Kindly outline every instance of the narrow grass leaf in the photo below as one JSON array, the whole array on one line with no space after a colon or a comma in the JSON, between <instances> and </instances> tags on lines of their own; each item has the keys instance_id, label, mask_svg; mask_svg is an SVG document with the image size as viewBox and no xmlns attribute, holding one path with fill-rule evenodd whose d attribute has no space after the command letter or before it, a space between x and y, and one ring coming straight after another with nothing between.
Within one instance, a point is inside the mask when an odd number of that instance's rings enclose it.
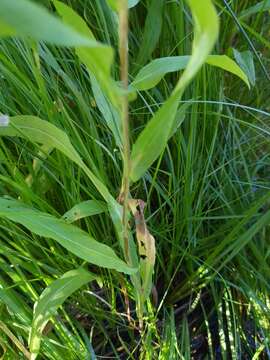
<instances>
[{"instance_id":1,"label":"narrow grass leaf","mask_svg":"<svg viewBox=\"0 0 270 360\"><path fill-rule=\"evenodd\" d=\"M71 143L65 132L54 125L35 116L25 115L12 117L11 116L8 127L0 127L0 136L10 136L21 137L34 143L38 143L59 150L71 160L75 162L78 166L82 168L107 202L110 198L110 194L105 186L84 163L79 155Z\"/></svg>"},{"instance_id":2,"label":"narrow grass leaf","mask_svg":"<svg viewBox=\"0 0 270 360\"><path fill-rule=\"evenodd\" d=\"M108 126L111 130L118 146L121 147L122 142L121 137L120 123L119 102L118 96L119 89L115 82L110 75L110 66L112 62L112 56L111 49L107 47L107 54L103 50L102 59L99 59L100 52L98 48L95 51L80 47L75 47L76 54L80 60L88 69L91 81L93 91L96 103ZM64 23L74 28L79 33L95 41L94 35L82 17L81 17L70 7L60 1L54 0L53 2L59 15L63 18Z\"/></svg>"},{"instance_id":3,"label":"narrow grass leaf","mask_svg":"<svg viewBox=\"0 0 270 360\"><path fill-rule=\"evenodd\" d=\"M163 12L164 0L151 0L151 1L145 23L141 44L137 58L136 63L140 66L144 65L149 59L152 53L156 47L159 39L162 27L162 16Z\"/></svg>"},{"instance_id":4,"label":"narrow grass leaf","mask_svg":"<svg viewBox=\"0 0 270 360\"><path fill-rule=\"evenodd\" d=\"M0 198L0 216L22 225L35 234L43 237L50 238L56 241L68 250L80 258L94 264L105 268L114 269L120 272L124 272L130 274L135 273L136 269L130 268L127 264L117 257L114 251L108 246L98 242L85 232L76 226L66 223L63 219L59 219L49 214L30 208L16 200L9 200Z\"/></svg>"},{"instance_id":5,"label":"narrow grass leaf","mask_svg":"<svg viewBox=\"0 0 270 360\"><path fill-rule=\"evenodd\" d=\"M97 200L87 200L89 201L84 201L76 205L71 209L64 214L63 218L66 222L71 223L80 219L91 216L103 213L107 211L107 207L105 203Z\"/></svg>"},{"instance_id":6,"label":"narrow grass leaf","mask_svg":"<svg viewBox=\"0 0 270 360\"><path fill-rule=\"evenodd\" d=\"M39 352L43 331L50 318L56 313L58 308L63 304L66 299L83 286L97 278L94 275L83 269L79 267L79 269L69 271L60 278L51 283L42 293L35 304L32 324L29 339L29 346L32 360L36 359Z\"/></svg>"},{"instance_id":7,"label":"narrow grass leaf","mask_svg":"<svg viewBox=\"0 0 270 360\"><path fill-rule=\"evenodd\" d=\"M8 126L0 128L0 136L10 136L21 137L31 141L32 142L47 145L45 146L56 148L63 153L73 161L78 164L82 162L80 157L71 143L68 137L65 132L58 128L54 125L37 117L28 115L19 116L11 117L10 121Z\"/></svg>"},{"instance_id":8,"label":"narrow grass leaf","mask_svg":"<svg viewBox=\"0 0 270 360\"><path fill-rule=\"evenodd\" d=\"M6 305L10 313L14 315L14 317L18 318L21 323L26 326L29 326L31 317L30 309L27 307L18 293L14 288L11 288L7 285L2 277L0 277L0 301L1 303Z\"/></svg>"},{"instance_id":9,"label":"narrow grass leaf","mask_svg":"<svg viewBox=\"0 0 270 360\"><path fill-rule=\"evenodd\" d=\"M188 3L191 9L194 21L195 32L194 36L192 56L191 56L184 72L177 84L171 96L157 112L149 122L138 138L133 146L131 156L131 164L130 179L135 182L140 179L151 165L158 157L164 149L171 134L174 130L172 129L177 111L179 102L186 87L197 73L206 60L214 45L218 35L219 24L216 12L211 0L207 0L202 3L195 0L189 0Z\"/></svg>"},{"instance_id":10,"label":"narrow grass leaf","mask_svg":"<svg viewBox=\"0 0 270 360\"><path fill-rule=\"evenodd\" d=\"M167 57L156 59L151 62L147 65L141 69L129 87L134 88L137 90L147 90L152 88L157 85L160 81L166 74L178 71L185 69L190 59L190 56L176 56L172 57ZM240 78L249 86L248 78L245 72L232 59L225 55L209 55L206 60L207 64L221 68L225 70L234 74Z\"/></svg>"},{"instance_id":11,"label":"narrow grass leaf","mask_svg":"<svg viewBox=\"0 0 270 360\"><path fill-rule=\"evenodd\" d=\"M246 19L251 16L262 12L270 10L270 0L263 0L252 6L242 11L238 16L239 19L242 20Z\"/></svg>"},{"instance_id":12,"label":"narrow grass leaf","mask_svg":"<svg viewBox=\"0 0 270 360\"><path fill-rule=\"evenodd\" d=\"M111 47L107 46L102 48L90 48L78 46L75 46L75 50L77 55L80 60L87 68L91 77L95 77L97 79L102 91L108 96L110 101L116 106L119 102L117 95L119 90L112 78L111 79L110 71L113 60L113 51ZM69 6L59 1L55 0L53 2L59 15L61 16L65 25L70 27L83 36L90 39L92 41L96 42L96 41L92 32L84 20ZM99 107L101 111L102 113L102 107ZM113 125L110 122L109 125ZM113 130L117 131L113 128Z\"/></svg>"},{"instance_id":13,"label":"narrow grass leaf","mask_svg":"<svg viewBox=\"0 0 270 360\"><path fill-rule=\"evenodd\" d=\"M71 143L68 137L63 131L52 124L37 117L25 115L26 116L20 116L10 117L9 126L5 127L0 127L0 136L10 136L21 137L35 143L39 143L56 149L60 151L79 166L86 174L92 182L107 203L109 212L117 233L121 248L124 249L122 226L122 207L112 196L105 185L97 177L84 163L79 155ZM132 241L131 248L134 249L135 245ZM133 249L132 251L135 259L135 253Z\"/></svg>"}]
</instances>

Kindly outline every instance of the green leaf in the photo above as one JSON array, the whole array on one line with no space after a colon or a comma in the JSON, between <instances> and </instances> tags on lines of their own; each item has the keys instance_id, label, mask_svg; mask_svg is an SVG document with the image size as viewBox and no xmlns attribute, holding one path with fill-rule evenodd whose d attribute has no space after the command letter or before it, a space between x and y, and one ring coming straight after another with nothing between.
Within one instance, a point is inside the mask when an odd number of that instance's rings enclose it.
<instances>
[{"instance_id":1,"label":"green leaf","mask_svg":"<svg viewBox=\"0 0 270 360\"><path fill-rule=\"evenodd\" d=\"M270 10L270 0L264 0L244 10L239 14L238 18L241 20L245 19L255 14Z\"/></svg>"},{"instance_id":2,"label":"green leaf","mask_svg":"<svg viewBox=\"0 0 270 360\"><path fill-rule=\"evenodd\" d=\"M131 166L130 177L132 181L136 181L140 179L151 165L155 161L165 148L170 135L174 131L173 127L178 108L178 104L186 87L197 73L206 60L214 45L218 35L219 24L216 12L211 0L200 1L194 0L189 0L188 3L191 9L195 27L194 32L193 51L185 70L182 76L179 80L171 96L156 113L139 136L132 148L131 159Z\"/></svg>"},{"instance_id":3,"label":"green leaf","mask_svg":"<svg viewBox=\"0 0 270 360\"><path fill-rule=\"evenodd\" d=\"M124 249L124 245L122 233L122 207L112 196L106 187L84 163L70 141L67 135L61 130L52 124L38 118L39 117L24 115L26 116L17 116L9 118L9 125L4 127L0 127L0 136L12 136L21 137L34 143L38 143L55 148L60 151L79 166L86 174L93 183L104 199L108 204L108 209L118 235L118 238L122 249Z\"/></svg>"},{"instance_id":4,"label":"green leaf","mask_svg":"<svg viewBox=\"0 0 270 360\"><path fill-rule=\"evenodd\" d=\"M128 0L128 7L131 8L136 6L140 1L141 0Z\"/></svg>"},{"instance_id":5,"label":"green leaf","mask_svg":"<svg viewBox=\"0 0 270 360\"><path fill-rule=\"evenodd\" d=\"M76 163L82 162L80 157L72 145L66 133L52 124L37 117L33 116L21 115L23 116L19 116L11 117L9 121L9 125L5 127L0 127L0 136L11 136L22 137L36 143L47 145L49 147L57 148L59 150Z\"/></svg>"},{"instance_id":6,"label":"green leaf","mask_svg":"<svg viewBox=\"0 0 270 360\"><path fill-rule=\"evenodd\" d=\"M207 57L206 63L210 65L218 67L231 73L237 76L245 82L250 89L250 86L248 78L246 74L237 64L237 63L227 56L225 55L211 55Z\"/></svg>"},{"instance_id":7,"label":"green leaf","mask_svg":"<svg viewBox=\"0 0 270 360\"><path fill-rule=\"evenodd\" d=\"M168 139L171 132L173 131L172 126L178 106L178 101L179 97L176 92L173 96L171 96L152 118L138 138L133 146L131 156L131 169L130 176L131 180L135 182L144 174L151 164L155 161L166 145ZM166 125L164 123L166 118Z\"/></svg>"},{"instance_id":8,"label":"green leaf","mask_svg":"<svg viewBox=\"0 0 270 360\"><path fill-rule=\"evenodd\" d=\"M1 35L15 35L20 37L29 36L38 41L45 41L55 45L66 46L104 47L104 46L78 33L71 28L65 25L58 19L47 11L46 9L31 1L25 0L1 0L0 7L0 31Z\"/></svg>"},{"instance_id":9,"label":"green leaf","mask_svg":"<svg viewBox=\"0 0 270 360\"><path fill-rule=\"evenodd\" d=\"M111 66L113 61L113 49L96 41L87 26L81 23L80 18L74 11L64 4L58 1L53 2L63 12L66 19L66 24L51 14L44 8L28 0L1 0L0 9L0 35L4 36L20 36L18 37L29 36L38 41L44 41L55 45L68 46L74 46L79 53L82 60L91 72L98 80L102 86L103 90L107 93L115 104L117 103L117 88L111 78L110 75Z\"/></svg>"},{"instance_id":10,"label":"green leaf","mask_svg":"<svg viewBox=\"0 0 270 360\"><path fill-rule=\"evenodd\" d=\"M4 21L0 20L0 37L4 37L15 36L16 34L16 30L5 23Z\"/></svg>"},{"instance_id":11,"label":"green leaf","mask_svg":"<svg viewBox=\"0 0 270 360\"><path fill-rule=\"evenodd\" d=\"M176 56L172 57L167 57L156 59L151 62L147 65L141 69L129 87L139 90L147 90L156 86L159 82L166 74L178 71L185 69L190 59L190 56ZM249 82L247 76L243 71L232 59L225 55L209 55L206 60L207 64L221 68L225 70L234 74L240 78L249 86Z\"/></svg>"},{"instance_id":12,"label":"green leaf","mask_svg":"<svg viewBox=\"0 0 270 360\"><path fill-rule=\"evenodd\" d=\"M86 47L76 46L75 49L77 55L81 62L86 65L86 66L92 79L94 76L98 81L101 88L116 107L119 102L117 95L119 90L115 82L111 77L110 72L111 65L113 61L113 52L111 47L95 48L90 49ZM65 24L69 26L83 36L87 37L92 41L96 41L92 32L89 28L86 23L72 8L61 2L56 0L52 1L58 13L62 18Z\"/></svg>"},{"instance_id":13,"label":"green leaf","mask_svg":"<svg viewBox=\"0 0 270 360\"><path fill-rule=\"evenodd\" d=\"M187 102L183 104L182 104L178 110L177 111L173 124L171 129L171 133L169 134L169 138L173 136L177 131L181 125L184 121L186 116L186 113L188 109L191 105L191 102Z\"/></svg>"},{"instance_id":14,"label":"green leaf","mask_svg":"<svg viewBox=\"0 0 270 360\"><path fill-rule=\"evenodd\" d=\"M114 80L110 76L110 68L112 61L112 54L106 53L100 53L99 48L95 51L86 48L76 47L75 50L78 57L83 64L85 64L89 72L93 91L96 103L106 122L113 134L116 142L120 148L122 143L121 138L121 133L120 129L121 125L119 107L119 99L118 97L119 89ZM63 19L64 23L72 27L77 31L90 39L95 40L94 36L84 20L71 8L65 4L56 0L52 0L58 13Z\"/></svg>"},{"instance_id":15,"label":"green leaf","mask_svg":"<svg viewBox=\"0 0 270 360\"><path fill-rule=\"evenodd\" d=\"M79 269L69 271L60 278L51 283L42 293L35 304L32 324L29 339L29 346L31 354L31 360L35 360L39 352L43 331L46 325L51 318L57 311L57 310L64 302L67 298L80 288L90 282L96 279L94 275L83 269L79 267Z\"/></svg>"},{"instance_id":16,"label":"green leaf","mask_svg":"<svg viewBox=\"0 0 270 360\"><path fill-rule=\"evenodd\" d=\"M136 269L130 268L127 264L117 257L114 251L108 246L98 242L85 232L76 226L66 223L63 219L59 219L49 214L30 208L18 201L0 198L0 217L3 217L20 224L27 228L30 231L40 236L53 239L68 250L80 258L96 265L106 268L112 269L129 274L135 273Z\"/></svg>"},{"instance_id":17,"label":"green leaf","mask_svg":"<svg viewBox=\"0 0 270 360\"><path fill-rule=\"evenodd\" d=\"M146 19L142 38L140 46L138 55L136 60L136 64L140 66L144 65L147 62L155 48L159 39L162 27L162 17L164 2L164 0L151 0Z\"/></svg>"},{"instance_id":18,"label":"green leaf","mask_svg":"<svg viewBox=\"0 0 270 360\"><path fill-rule=\"evenodd\" d=\"M71 223L80 219L91 216L103 213L108 210L107 209L106 204L103 202L96 200L89 200L80 203L76 205L71 209L64 214L63 218L66 222Z\"/></svg>"},{"instance_id":19,"label":"green leaf","mask_svg":"<svg viewBox=\"0 0 270 360\"><path fill-rule=\"evenodd\" d=\"M108 5L115 11L118 11L120 6L121 6L121 0L107 0ZM138 4L140 0L128 0L128 8L130 8L134 7Z\"/></svg>"},{"instance_id":20,"label":"green leaf","mask_svg":"<svg viewBox=\"0 0 270 360\"><path fill-rule=\"evenodd\" d=\"M71 143L66 133L54 125L35 116L22 115L9 118L9 125L5 127L0 127L0 136L12 136L24 138L32 142L41 144L55 148L60 151L70 159L75 162L78 166L82 168L107 202L111 196L106 187L83 162L79 155Z\"/></svg>"},{"instance_id":21,"label":"green leaf","mask_svg":"<svg viewBox=\"0 0 270 360\"><path fill-rule=\"evenodd\" d=\"M252 86L254 86L256 81L255 67L254 64L253 58L253 54L252 52L248 50L246 51L240 52L235 49L233 49L234 56L236 60L239 65L247 75L250 82Z\"/></svg>"},{"instance_id":22,"label":"green leaf","mask_svg":"<svg viewBox=\"0 0 270 360\"><path fill-rule=\"evenodd\" d=\"M120 110L116 107L112 105L112 104L105 95L95 77L90 75L93 94L95 99L96 104L102 115L107 125L113 134L115 142L120 149L122 149L122 134L121 115Z\"/></svg>"},{"instance_id":23,"label":"green leaf","mask_svg":"<svg viewBox=\"0 0 270 360\"><path fill-rule=\"evenodd\" d=\"M136 76L134 80L129 87L139 90L147 90L157 85L164 76L168 73L179 71L185 69L191 56L174 56L172 57L167 57L156 59L152 61L141 69Z\"/></svg>"}]
</instances>

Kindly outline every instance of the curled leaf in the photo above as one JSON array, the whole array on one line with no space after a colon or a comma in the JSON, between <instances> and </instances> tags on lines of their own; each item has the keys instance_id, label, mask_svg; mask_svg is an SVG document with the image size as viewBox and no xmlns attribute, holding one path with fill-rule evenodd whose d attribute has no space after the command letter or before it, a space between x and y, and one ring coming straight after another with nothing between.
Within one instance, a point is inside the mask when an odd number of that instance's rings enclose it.
<instances>
[{"instance_id":1,"label":"curled leaf","mask_svg":"<svg viewBox=\"0 0 270 360\"><path fill-rule=\"evenodd\" d=\"M129 201L129 206L135 220L136 232L136 236L137 240L140 259L140 271L142 283L142 289L144 301L148 298L151 292L152 288L152 278L154 271L154 267L155 263L156 255L155 239L149 231L146 224L144 214L145 203L141 200L133 200L135 199Z\"/></svg>"}]
</instances>

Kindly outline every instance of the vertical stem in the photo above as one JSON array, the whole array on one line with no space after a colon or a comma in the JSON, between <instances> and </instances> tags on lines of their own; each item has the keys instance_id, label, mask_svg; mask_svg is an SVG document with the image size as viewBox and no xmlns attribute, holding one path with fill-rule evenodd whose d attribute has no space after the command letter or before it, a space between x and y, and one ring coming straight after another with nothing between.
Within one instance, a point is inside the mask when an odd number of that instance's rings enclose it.
<instances>
[{"instance_id":1,"label":"vertical stem","mask_svg":"<svg viewBox=\"0 0 270 360\"><path fill-rule=\"evenodd\" d=\"M129 181L130 163L130 151L129 128L129 112L128 93L127 95L128 87L128 4L127 0L122 0L120 4L119 15L119 45L120 67L121 79L124 92L122 96L122 117L123 139L123 168L122 189L123 211L123 231L124 245L126 261L130 263L129 245L128 226L128 205L129 189L130 185Z\"/></svg>"}]
</instances>

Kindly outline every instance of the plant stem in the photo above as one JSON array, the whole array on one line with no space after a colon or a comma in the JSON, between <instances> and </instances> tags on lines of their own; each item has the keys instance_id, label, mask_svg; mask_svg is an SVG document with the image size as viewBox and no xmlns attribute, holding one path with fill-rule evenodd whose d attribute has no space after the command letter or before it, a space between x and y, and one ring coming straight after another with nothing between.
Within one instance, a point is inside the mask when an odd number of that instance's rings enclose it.
<instances>
[{"instance_id":1,"label":"plant stem","mask_svg":"<svg viewBox=\"0 0 270 360\"><path fill-rule=\"evenodd\" d=\"M128 226L128 205L129 189L130 185L129 181L130 161L130 151L129 128L129 116L128 87L128 5L127 0L122 0L121 5L119 11L119 46L120 66L120 70L121 80L124 91L122 98L122 117L123 139L123 171L122 186L121 195L123 203L123 228L124 248L126 261L130 263L129 245Z\"/></svg>"},{"instance_id":2,"label":"plant stem","mask_svg":"<svg viewBox=\"0 0 270 360\"><path fill-rule=\"evenodd\" d=\"M24 346L17 338L8 328L1 320L0 323L0 328L10 339L16 346L24 355L27 359L31 359L31 355L30 353Z\"/></svg>"}]
</instances>

